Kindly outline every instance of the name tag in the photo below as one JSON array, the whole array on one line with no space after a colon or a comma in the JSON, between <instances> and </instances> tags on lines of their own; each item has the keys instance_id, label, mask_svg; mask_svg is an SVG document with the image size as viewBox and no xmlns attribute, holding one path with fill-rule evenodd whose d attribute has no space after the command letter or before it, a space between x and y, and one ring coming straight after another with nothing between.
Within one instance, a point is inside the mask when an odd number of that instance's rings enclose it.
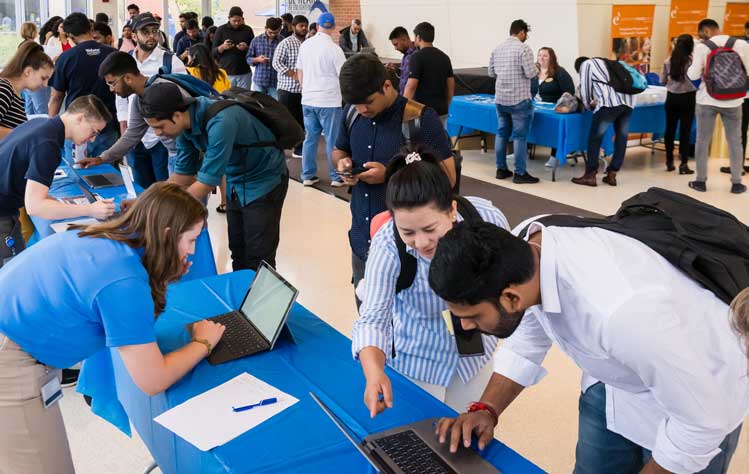
<instances>
[{"instance_id":1,"label":"name tag","mask_svg":"<svg viewBox=\"0 0 749 474\"><path fill-rule=\"evenodd\" d=\"M63 397L63 393L61 385L58 377L55 377L47 383L41 387L41 397L45 410L57 402Z\"/></svg>"}]
</instances>

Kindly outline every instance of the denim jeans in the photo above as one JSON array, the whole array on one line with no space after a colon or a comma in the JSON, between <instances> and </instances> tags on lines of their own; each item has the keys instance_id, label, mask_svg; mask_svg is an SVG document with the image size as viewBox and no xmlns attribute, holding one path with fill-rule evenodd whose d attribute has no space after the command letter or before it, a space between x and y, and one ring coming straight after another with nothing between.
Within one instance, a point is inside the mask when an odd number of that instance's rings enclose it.
<instances>
[{"instance_id":1,"label":"denim jeans","mask_svg":"<svg viewBox=\"0 0 749 474\"><path fill-rule=\"evenodd\" d=\"M529 100L525 100L513 106L505 106L500 104L496 104L498 120L498 131L495 145L496 163L497 169L507 169L506 152L508 140L513 139L515 166L515 173L523 176L526 172L527 148L527 136L529 133L534 111L532 102Z\"/></svg>"},{"instance_id":2,"label":"denim jeans","mask_svg":"<svg viewBox=\"0 0 749 474\"><path fill-rule=\"evenodd\" d=\"M600 382L591 387L579 398L579 430L574 474L598 474L602 473L637 474L650 460L653 455L650 451L607 429L606 422L606 389L604 384ZM725 474L738 443L741 425L736 430L729 434L720 445L721 451L700 474Z\"/></svg>"},{"instance_id":3,"label":"denim jeans","mask_svg":"<svg viewBox=\"0 0 749 474\"><path fill-rule=\"evenodd\" d=\"M132 166L134 181L145 190L154 182L163 181L169 178L168 163L168 151L162 143L160 141L150 149L146 149L143 143L139 143L127 156L128 163Z\"/></svg>"},{"instance_id":4,"label":"denim jeans","mask_svg":"<svg viewBox=\"0 0 749 474\"><path fill-rule=\"evenodd\" d=\"M341 181L334 169L332 162L332 152L336 141L342 118L342 107L318 107L303 105L304 126L306 130L306 134L303 146L302 171L301 176L302 180L309 179L317 175L317 147L320 135L324 131L325 137L327 158L329 166L329 174L331 181Z\"/></svg>"},{"instance_id":5,"label":"denim jeans","mask_svg":"<svg viewBox=\"0 0 749 474\"><path fill-rule=\"evenodd\" d=\"M627 139L629 127L629 122L633 109L625 105L621 105L614 107L602 107L593 114L588 142L588 148L586 158L586 171L597 171L599 166L599 155L602 141L605 134L611 124L613 123L615 136L613 156L611 162L606 171L618 172L623 163L627 146Z\"/></svg>"},{"instance_id":6,"label":"denim jeans","mask_svg":"<svg viewBox=\"0 0 749 474\"><path fill-rule=\"evenodd\" d=\"M92 157L100 156L105 151L109 149L117 140L119 136L118 130L114 129L113 130L99 134L94 141L87 144L87 156ZM73 151L73 142L69 140L65 140L64 151L65 160L72 163Z\"/></svg>"},{"instance_id":7,"label":"denim jeans","mask_svg":"<svg viewBox=\"0 0 749 474\"><path fill-rule=\"evenodd\" d=\"M228 75L228 78L232 87L238 87L243 88L249 90L251 89L252 79L252 73L248 71L248 73L240 75Z\"/></svg>"},{"instance_id":8,"label":"denim jeans","mask_svg":"<svg viewBox=\"0 0 749 474\"><path fill-rule=\"evenodd\" d=\"M272 97L277 100L278 100L278 92L276 87L266 87L258 85L254 82L252 84L252 91L255 91L264 93Z\"/></svg>"},{"instance_id":9,"label":"denim jeans","mask_svg":"<svg viewBox=\"0 0 749 474\"><path fill-rule=\"evenodd\" d=\"M728 146L731 175L731 183L741 183L743 158L741 138L742 107L725 108L696 104L696 115L697 131L695 151L696 169L696 181L707 181L707 174L708 152L714 129L716 117L720 115L722 120Z\"/></svg>"}]
</instances>

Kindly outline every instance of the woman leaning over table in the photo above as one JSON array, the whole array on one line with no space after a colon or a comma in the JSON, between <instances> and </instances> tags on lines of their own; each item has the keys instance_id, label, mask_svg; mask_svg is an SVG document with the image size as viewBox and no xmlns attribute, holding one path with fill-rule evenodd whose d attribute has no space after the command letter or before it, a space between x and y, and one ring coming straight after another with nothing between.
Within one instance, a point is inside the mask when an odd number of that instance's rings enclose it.
<instances>
[{"instance_id":1,"label":"woman leaning over table","mask_svg":"<svg viewBox=\"0 0 749 474\"><path fill-rule=\"evenodd\" d=\"M48 237L14 258L0 273L0 393L0 464L3 474L72 474L74 470L62 417L57 403L45 409L41 395L43 386L59 387L52 379L59 379L60 368L68 367L107 347L116 347L134 383L149 396L160 393L177 381L208 355L223 334L224 326L208 321L195 322L192 342L164 356L155 342L154 320L165 309L167 284L181 278L189 269L188 256L192 254L207 215L202 205L174 183L155 183L120 217L105 223L74 229Z\"/></svg>"},{"instance_id":2,"label":"woman leaning over table","mask_svg":"<svg viewBox=\"0 0 749 474\"><path fill-rule=\"evenodd\" d=\"M544 102L556 103L565 92L575 95L575 86L571 77L564 68L559 65L555 51L549 47L541 47L537 54L537 65L539 72L538 76L531 81L531 93L534 98L539 98ZM556 154L557 150L553 148L550 153L550 157L546 164L547 167L554 167L556 160Z\"/></svg>"}]
</instances>

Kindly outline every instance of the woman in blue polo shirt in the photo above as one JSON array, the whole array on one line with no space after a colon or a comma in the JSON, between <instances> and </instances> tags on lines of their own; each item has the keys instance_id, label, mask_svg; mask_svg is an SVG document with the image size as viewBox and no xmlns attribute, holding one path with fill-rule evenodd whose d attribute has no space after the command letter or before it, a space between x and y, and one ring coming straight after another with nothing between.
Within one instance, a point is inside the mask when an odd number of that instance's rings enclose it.
<instances>
[{"instance_id":1,"label":"woman in blue polo shirt","mask_svg":"<svg viewBox=\"0 0 749 474\"><path fill-rule=\"evenodd\" d=\"M391 406L393 397L390 381L384 370L385 363L410 379L435 397L458 411L464 411L468 403L479 399L491 375L491 358L497 343L497 337L483 336L484 354L462 358L458 353L455 340L444 318L447 304L431 290L428 281L429 267L438 243L442 236L450 230L455 222L469 218L468 212L484 221L508 229L509 225L504 215L487 200L473 197L464 198L466 215L462 215L448 178L434 155L426 150L396 156L389 164L386 173L386 204L394 222L382 225L373 238L366 264L363 292L356 290L362 300L359 319L353 325L352 354L360 360L366 379L364 399L372 417ZM396 240L396 228L408 254L416 259L416 274L409 287L397 292L403 267Z\"/></svg>"},{"instance_id":2,"label":"woman in blue polo shirt","mask_svg":"<svg viewBox=\"0 0 749 474\"><path fill-rule=\"evenodd\" d=\"M197 322L193 328L193 340L178 350L163 356L155 341L154 320L164 310L167 284L177 280L189 269L188 256L194 252L195 242L208 215L200 203L175 184L159 183L152 185L122 217L103 223L50 236L19 255L0 271L0 380L0 464L3 473L74 473L59 404L44 407L44 400L50 400L59 388L59 369L73 365L106 347L117 347L127 369L135 384L149 396L161 392L178 380L209 354L222 335L225 327L208 321Z\"/></svg>"}]
</instances>

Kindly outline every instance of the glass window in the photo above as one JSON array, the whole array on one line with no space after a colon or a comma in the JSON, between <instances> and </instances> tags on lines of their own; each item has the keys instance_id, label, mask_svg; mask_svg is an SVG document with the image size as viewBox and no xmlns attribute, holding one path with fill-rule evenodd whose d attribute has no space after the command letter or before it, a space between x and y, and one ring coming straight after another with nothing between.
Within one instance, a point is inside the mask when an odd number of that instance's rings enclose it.
<instances>
[{"instance_id":1,"label":"glass window","mask_svg":"<svg viewBox=\"0 0 749 474\"><path fill-rule=\"evenodd\" d=\"M253 28L256 35L264 31L266 19L278 15L275 0L212 0L212 15L216 25L221 25L227 23L229 9L233 6L238 6L243 10L245 23Z\"/></svg>"},{"instance_id":2,"label":"glass window","mask_svg":"<svg viewBox=\"0 0 749 474\"><path fill-rule=\"evenodd\" d=\"M47 0L24 0L24 21L36 23L37 27L42 27L42 14L43 16L42 8L42 4L47 4Z\"/></svg>"},{"instance_id":3,"label":"glass window","mask_svg":"<svg viewBox=\"0 0 749 474\"><path fill-rule=\"evenodd\" d=\"M16 31L16 19L15 0L0 0L0 32L4 33Z\"/></svg>"},{"instance_id":4,"label":"glass window","mask_svg":"<svg viewBox=\"0 0 749 474\"><path fill-rule=\"evenodd\" d=\"M70 13L81 13L88 14L88 4L87 0L70 0Z\"/></svg>"}]
</instances>

